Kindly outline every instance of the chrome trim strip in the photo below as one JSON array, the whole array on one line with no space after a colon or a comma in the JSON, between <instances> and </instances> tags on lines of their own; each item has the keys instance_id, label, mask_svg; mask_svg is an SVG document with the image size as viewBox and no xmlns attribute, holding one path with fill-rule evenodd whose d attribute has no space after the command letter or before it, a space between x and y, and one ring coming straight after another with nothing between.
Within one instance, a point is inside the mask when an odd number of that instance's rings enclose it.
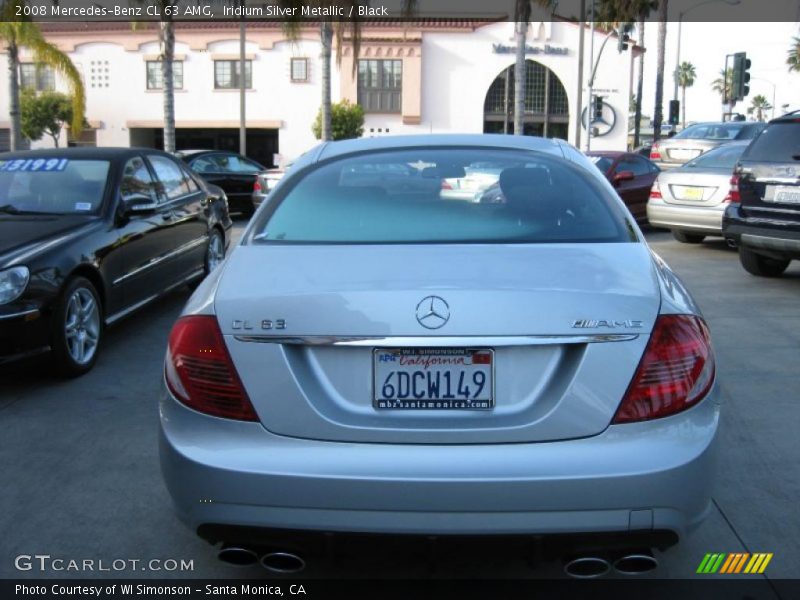
<instances>
[{"instance_id":1,"label":"chrome trim strip","mask_svg":"<svg viewBox=\"0 0 800 600\"><path fill-rule=\"evenodd\" d=\"M40 309L32 309L14 313L10 314L0 315L0 320L10 319L20 317L26 316L30 314L38 313Z\"/></svg>"},{"instance_id":2,"label":"chrome trim strip","mask_svg":"<svg viewBox=\"0 0 800 600\"><path fill-rule=\"evenodd\" d=\"M269 343L292 345L368 347L376 346L399 347L422 347L475 346L498 347L513 346L578 344L629 341L638 338L639 334L595 334L597 335L537 336L438 336L401 337L333 336L298 336L294 337L257 335L234 335L235 339L242 342Z\"/></svg>"},{"instance_id":3,"label":"chrome trim strip","mask_svg":"<svg viewBox=\"0 0 800 600\"><path fill-rule=\"evenodd\" d=\"M206 243L206 238L198 238L181 246L165 255L152 259L147 263L138 267L113 281L111 285L117 285L134 276L178 255L189 251L196 247Z\"/></svg>"},{"instance_id":4,"label":"chrome trim strip","mask_svg":"<svg viewBox=\"0 0 800 600\"><path fill-rule=\"evenodd\" d=\"M190 275L165 289L157 294L153 295L106 318L105 323L107 325L111 325L121 319L156 299L189 282L196 278L203 273L203 269L198 269Z\"/></svg>"}]
</instances>

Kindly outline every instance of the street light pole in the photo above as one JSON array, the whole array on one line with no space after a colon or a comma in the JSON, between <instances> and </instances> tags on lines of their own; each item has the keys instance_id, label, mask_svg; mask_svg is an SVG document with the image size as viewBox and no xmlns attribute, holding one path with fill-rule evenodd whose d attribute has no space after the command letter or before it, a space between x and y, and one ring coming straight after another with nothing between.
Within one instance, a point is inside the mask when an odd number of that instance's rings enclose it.
<instances>
[{"instance_id":1,"label":"street light pole","mask_svg":"<svg viewBox=\"0 0 800 600\"><path fill-rule=\"evenodd\" d=\"M676 59L675 67L673 75L674 79L674 87L673 100L678 101L680 61L681 48L682 26L682 20L685 14L686 14L705 4L716 3L718 2L733 6L740 4L741 0L705 0L679 13ZM673 130L676 128L673 124Z\"/></svg>"}]
</instances>

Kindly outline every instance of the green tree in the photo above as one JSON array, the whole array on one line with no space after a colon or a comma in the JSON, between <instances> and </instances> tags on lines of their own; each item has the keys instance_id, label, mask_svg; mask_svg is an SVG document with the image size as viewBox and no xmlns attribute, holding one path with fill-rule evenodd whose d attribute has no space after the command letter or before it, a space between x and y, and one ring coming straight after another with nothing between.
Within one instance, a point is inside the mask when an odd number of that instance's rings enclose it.
<instances>
[{"instance_id":1,"label":"green tree","mask_svg":"<svg viewBox=\"0 0 800 600\"><path fill-rule=\"evenodd\" d=\"M644 50L645 42L645 21L652 11L658 8L658 0L601 0L600 9L600 15L603 20L615 22L637 22L636 28L638 36L637 45ZM642 101L644 82L644 53L640 52L638 60L637 90L635 96L634 121L634 147L638 147L640 143L640 136L642 116Z\"/></svg>"},{"instance_id":2,"label":"green tree","mask_svg":"<svg viewBox=\"0 0 800 600\"><path fill-rule=\"evenodd\" d=\"M51 67L57 72L65 77L69 85L73 111L71 125L73 135L79 135L83 128L85 107L85 93L80 74L68 56L52 44L46 41L35 23L28 21L12 21L16 13L16 7L24 4L23 0L13 0L6 3L0 14L5 20L0 21L0 44L6 47L8 58L10 141L11 150L19 150L21 136L19 65L19 53L21 48L27 48L32 54L35 61Z\"/></svg>"},{"instance_id":3,"label":"green tree","mask_svg":"<svg viewBox=\"0 0 800 600\"><path fill-rule=\"evenodd\" d=\"M787 55L786 63L790 72L795 71L800 73L800 36L793 36Z\"/></svg>"},{"instance_id":4,"label":"green tree","mask_svg":"<svg viewBox=\"0 0 800 600\"><path fill-rule=\"evenodd\" d=\"M362 136L364 123L364 110L360 105L350 103L346 98L340 102L331 105L331 139L335 141L339 140L357 138ZM323 114L321 106L311 130L317 139L321 139L322 135L322 124Z\"/></svg>"},{"instance_id":5,"label":"green tree","mask_svg":"<svg viewBox=\"0 0 800 600\"><path fill-rule=\"evenodd\" d=\"M712 90L713 90L720 94L722 103L725 104L727 99L728 112L731 112L735 103L730 99L732 91L733 69L729 68L727 69L721 69L719 73L719 77L713 80L711 84Z\"/></svg>"},{"instance_id":6,"label":"green tree","mask_svg":"<svg viewBox=\"0 0 800 600\"><path fill-rule=\"evenodd\" d=\"M751 100L751 108L750 112L756 112L756 119L759 121L763 121L764 119L763 111L772 109L772 106L764 95L755 95Z\"/></svg>"},{"instance_id":7,"label":"green tree","mask_svg":"<svg viewBox=\"0 0 800 600\"><path fill-rule=\"evenodd\" d=\"M58 92L48 91L37 94L32 89L23 89L20 96L21 132L24 137L32 141L39 140L46 134L52 138L56 147L59 147L59 139L63 126L71 122L73 117L73 104L71 99L66 95Z\"/></svg>"},{"instance_id":8,"label":"green tree","mask_svg":"<svg viewBox=\"0 0 800 600\"><path fill-rule=\"evenodd\" d=\"M679 66L677 75L678 79L678 84L682 90L681 102L682 118L681 116L682 128L685 128L686 119L685 118L686 106L685 93L687 87L692 87L697 77L695 67L691 62L682 62Z\"/></svg>"}]
</instances>

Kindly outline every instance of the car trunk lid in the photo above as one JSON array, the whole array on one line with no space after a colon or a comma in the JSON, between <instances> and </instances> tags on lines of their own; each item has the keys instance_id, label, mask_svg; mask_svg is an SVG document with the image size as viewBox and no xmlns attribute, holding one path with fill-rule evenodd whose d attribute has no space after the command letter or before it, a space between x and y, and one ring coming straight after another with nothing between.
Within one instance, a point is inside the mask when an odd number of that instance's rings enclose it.
<instances>
[{"instance_id":1,"label":"car trunk lid","mask_svg":"<svg viewBox=\"0 0 800 600\"><path fill-rule=\"evenodd\" d=\"M249 245L237 249L229 259L214 305L229 351L263 425L275 434L340 441L406 443L488 443L556 440L594 435L606 429L633 375L658 312L660 300L657 281L647 246L639 243L594 244L382 246ZM418 361L420 347L427 357L450 353L477 357L492 370L486 381L493 406L488 409L380 409L377 394L390 370L380 357L407 355ZM441 299L450 318L435 330L417 320L431 296Z\"/></svg>"}]
</instances>

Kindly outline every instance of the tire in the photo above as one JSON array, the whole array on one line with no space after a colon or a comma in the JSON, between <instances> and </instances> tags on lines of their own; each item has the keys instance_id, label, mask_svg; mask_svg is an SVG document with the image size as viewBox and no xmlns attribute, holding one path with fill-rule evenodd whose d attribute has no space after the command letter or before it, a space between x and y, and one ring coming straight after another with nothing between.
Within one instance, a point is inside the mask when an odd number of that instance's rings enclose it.
<instances>
[{"instance_id":1,"label":"tire","mask_svg":"<svg viewBox=\"0 0 800 600\"><path fill-rule=\"evenodd\" d=\"M83 277L76 277L68 281L54 306L51 322L51 340L52 356L55 369L58 374L67 377L77 377L90 371L96 362L103 333L102 305L95 287L89 280Z\"/></svg>"},{"instance_id":2,"label":"tire","mask_svg":"<svg viewBox=\"0 0 800 600\"><path fill-rule=\"evenodd\" d=\"M673 237L678 241L682 243L695 244L699 244L704 240L706 236L701 234L691 234L684 231L676 230L672 230Z\"/></svg>"},{"instance_id":3,"label":"tire","mask_svg":"<svg viewBox=\"0 0 800 600\"><path fill-rule=\"evenodd\" d=\"M744 269L749 273L756 276L769 277L775 277L779 276L785 271L789 264L790 260L773 259L756 253L743 246L739 246L739 255L740 261Z\"/></svg>"},{"instance_id":4,"label":"tire","mask_svg":"<svg viewBox=\"0 0 800 600\"><path fill-rule=\"evenodd\" d=\"M225 241L223 235L218 229L214 228L210 233L204 260L204 272L206 276L218 266L225 259Z\"/></svg>"}]
</instances>

